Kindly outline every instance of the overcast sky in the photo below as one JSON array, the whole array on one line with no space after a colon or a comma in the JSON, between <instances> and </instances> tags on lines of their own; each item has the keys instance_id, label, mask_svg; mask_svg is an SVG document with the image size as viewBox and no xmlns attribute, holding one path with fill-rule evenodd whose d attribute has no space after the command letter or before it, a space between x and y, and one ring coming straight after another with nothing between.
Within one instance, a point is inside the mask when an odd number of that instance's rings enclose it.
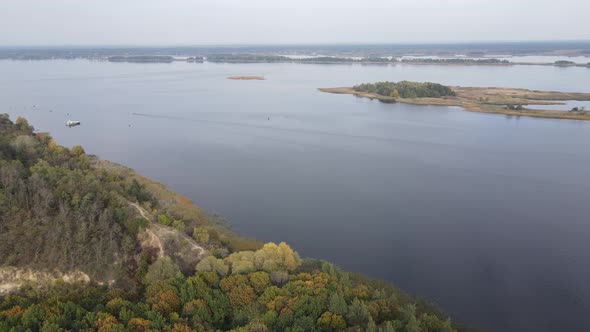
<instances>
[{"instance_id":1,"label":"overcast sky","mask_svg":"<svg viewBox=\"0 0 590 332\"><path fill-rule=\"evenodd\" d=\"M590 40L588 21L590 14L590 0L335 0L29 0L0 0L0 45L162 45L334 43L386 43L476 41L542 40Z\"/></svg>"}]
</instances>

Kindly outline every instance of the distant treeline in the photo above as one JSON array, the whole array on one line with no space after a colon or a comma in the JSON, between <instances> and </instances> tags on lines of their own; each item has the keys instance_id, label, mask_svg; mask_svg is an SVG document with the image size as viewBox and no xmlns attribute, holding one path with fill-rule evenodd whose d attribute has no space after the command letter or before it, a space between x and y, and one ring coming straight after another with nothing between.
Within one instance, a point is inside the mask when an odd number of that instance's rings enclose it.
<instances>
[{"instance_id":1,"label":"distant treeline","mask_svg":"<svg viewBox=\"0 0 590 332\"><path fill-rule=\"evenodd\" d=\"M246 54L215 54L207 56L207 62L230 63L262 63L285 62L289 62L293 60L284 56L268 55Z\"/></svg>"},{"instance_id":2,"label":"distant treeline","mask_svg":"<svg viewBox=\"0 0 590 332\"><path fill-rule=\"evenodd\" d=\"M561 67L586 67L590 68L590 63L584 64L577 63L573 61L563 60L559 60L552 63L556 66Z\"/></svg>"},{"instance_id":3,"label":"distant treeline","mask_svg":"<svg viewBox=\"0 0 590 332\"><path fill-rule=\"evenodd\" d=\"M291 63L385 63L421 63L444 64L479 64L483 65L502 64L509 64L509 60L491 59L476 59L454 58L447 59L425 58L413 58L400 60L396 58L373 56L362 58L340 57L324 56L304 58L291 58L286 56L274 55L240 54L216 54L207 56L207 61L212 62L239 63L276 63L280 62Z\"/></svg>"},{"instance_id":4,"label":"distant treeline","mask_svg":"<svg viewBox=\"0 0 590 332\"><path fill-rule=\"evenodd\" d=\"M148 56L142 55L144 56L114 56L108 57L108 62L125 62L146 63L172 63L175 59L171 56Z\"/></svg>"},{"instance_id":5,"label":"distant treeline","mask_svg":"<svg viewBox=\"0 0 590 332\"><path fill-rule=\"evenodd\" d=\"M359 59L344 57L323 56L306 58L291 58L286 56L276 55L239 54L216 54L207 56L207 61L211 62L230 63L388 63L397 62L397 60L393 59L377 57L371 57Z\"/></svg>"},{"instance_id":6,"label":"distant treeline","mask_svg":"<svg viewBox=\"0 0 590 332\"><path fill-rule=\"evenodd\" d=\"M552 55L556 50L565 51L569 56L586 55L590 54L590 41L585 41L566 42L500 42L461 43L405 44L331 44L327 45L309 44L290 45L222 46L174 46L158 47L154 46L136 47L128 46L60 47L56 46L48 47L18 46L8 47L0 47L0 58L16 58L20 56L40 56L51 59L60 58L95 58L100 57L104 59L109 56L122 55L168 55L181 57L192 56L196 54L205 55L226 53L237 54L315 54L336 55L340 54L386 56L400 57L404 55L417 54L445 56L453 56L457 54L463 54L473 58L494 54L519 55Z\"/></svg>"},{"instance_id":7,"label":"distant treeline","mask_svg":"<svg viewBox=\"0 0 590 332\"><path fill-rule=\"evenodd\" d=\"M560 60L558 61L556 61L553 63L557 66L572 66L576 65L576 63L572 61Z\"/></svg>"},{"instance_id":8,"label":"distant treeline","mask_svg":"<svg viewBox=\"0 0 590 332\"><path fill-rule=\"evenodd\" d=\"M445 59L431 58L410 58L406 59L402 59L401 62L406 63L422 63L445 64L487 64L485 65L492 64L510 64L510 61L506 60L502 60L493 58L487 59L480 59L458 58L449 58Z\"/></svg>"},{"instance_id":9,"label":"distant treeline","mask_svg":"<svg viewBox=\"0 0 590 332\"><path fill-rule=\"evenodd\" d=\"M456 96L455 92L449 87L437 83L425 82L409 82L411 81L392 82L384 81L386 82L369 83L361 84L353 87L354 90L358 92L362 92L373 93L382 96L395 98L399 97L404 98L423 98L428 97L437 98L447 96Z\"/></svg>"},{"instance_id":10,"label":"distant treeline","mask_svg":"<svg viewBox=\"0 0 590 332\"><path fill-rule=\"evenodd\" d=\"M296 58L280 55L238 52L232 53L195 53L201 55L195 56L191 54L185 55L178 53L168 53L172 55L148 54L152 51L163 52L159 49L120 49L126 53L121 55L105 53L108 50L88 50L78 52L72 51L68 53L63 50L0 50L0 59L30 60L75 59L83 58L95 60L105 60L112 62L157 63L170 63L174 61L183 61L200 63L205 61L219 63L314 63L318 64L341 63L380 64L403 63L452 64L475 64L486 65L509 64L508 60L493 59L453 58L442 59L434 58L416 58L400 59L401 55L387 56L377 53L365 57L329 56L320 56L301 58ZM477 56L482 54L476 52L470 55ZM146 54L134 54L142 51Z\"/></svg>"},{"instance_id":11,"label":"distant treeline","mask_svg":"<svg viewBox=\"0 0 590 332\"><path fill-rule=\"evenodd\" d=\"M286 56L272 55L234 54L222 54L218 55L212 55L207 57L207 61L214 62L223 62L246 63L252 62L261 63L275 62L296 63L391 63L400 62L394 58L393 59L385 57L375 57L357 58L343 57L323 56L303 58L291 58Z\"/></svg>"}]
</instances>

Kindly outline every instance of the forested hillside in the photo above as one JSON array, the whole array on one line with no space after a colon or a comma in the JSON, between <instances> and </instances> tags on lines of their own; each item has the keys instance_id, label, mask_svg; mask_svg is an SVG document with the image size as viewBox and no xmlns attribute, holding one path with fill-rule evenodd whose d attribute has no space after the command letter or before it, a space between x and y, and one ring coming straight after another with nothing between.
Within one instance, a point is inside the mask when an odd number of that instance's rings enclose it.
<instances>
[{"instance_id":1,"label":"forested hillside","mask_svg":"<svg viewBox=\"0 0 590 332\"><path fill-rule=\"evenodd\" d=\"M82 148L78 147L69 150L57 145L47 136L32 136L32 129L25 120L19 118L14 126L2 117L0 143L0 264L66 270L80 269L101 278L118 270L121 264L133 254L138 227L126 215L126 199L117 192L117 182L109 178L109 174L96 172L90 169L89 161Z\"/></svg>"},{"instance_id":2,"label":"forested hillside","mask_svg":"<svg viewBox=\"0 0 590 332\"><path fill-rule=\"evenodd\" d=\"M39 271L80 272L89 275L90 282L31 282L0 296L0 331L343 331L453 331L454 327L430 306L386 284L345 272L326 262L303 259L286 244L261 243L236 236L224 226L213 221L187 200L121 166L88 156L80 146L69 149L59 146L46 134L36 134L26 120L19 118L13 124L5 114L0 116L0 270L6 268ZM188 244L200 249L193 252L182 249Z\"/></svg>"}]
</instances>

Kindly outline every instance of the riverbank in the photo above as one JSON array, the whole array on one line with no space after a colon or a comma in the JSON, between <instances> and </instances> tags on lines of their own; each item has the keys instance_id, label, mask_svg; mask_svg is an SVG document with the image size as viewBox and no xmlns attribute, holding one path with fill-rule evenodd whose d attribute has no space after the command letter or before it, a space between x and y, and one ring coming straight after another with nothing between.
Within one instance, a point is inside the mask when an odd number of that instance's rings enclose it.
<instances>
[{"instance_id":1,"label":"riverbank","mask_svg":"<svg viewBox=\"0 0 590 332\"><path fill-rule=\"evenodd\" d=\"M302 258L285 242L269 242L251 247L236 248L226 236L229 231L221 228L188 199L124 166L88 155L80 145L69 148L60 146L49 136L38 136L26 119L20 117L13 123L7 115L0 115L0 141L2 177L0 214L4 221L0 233L0 331L25 330L64 330L79 326L116 326L115 330L136 331L138 325L164 331L241 330L280 331L296 328L302 331L336 330L343 331L414 329L438 331L467 331L426 301L407 294L390 284L345 271L330 263L316 259ZM61 303L67 303L69 311L64 314ZM27 318L33 316L40 318L33 322Z\"/></svg>"},{"instance_id":2,"label":"riverbank","mask_svg":"<svg viewBox=\"0 0 590 332\"><path fill-rule=\"evenodd\" d=\"M438 98L396 98L360 91L356 91L353 87L319 88L322 92L337 94L348 94L364 98L375 99L387 103L393 103L397 102L418 105L451 106L457 106L473 112L503 114L507 115L562 119L585 120L590 120L590 111L581 111L539 110L528 109L523 105L562 105L561 101L573 100L582 101L590 101L590 93L569 93L563 92L491 87L489 88L451 86L456 95Z\"/></svg>"}]
</instances>

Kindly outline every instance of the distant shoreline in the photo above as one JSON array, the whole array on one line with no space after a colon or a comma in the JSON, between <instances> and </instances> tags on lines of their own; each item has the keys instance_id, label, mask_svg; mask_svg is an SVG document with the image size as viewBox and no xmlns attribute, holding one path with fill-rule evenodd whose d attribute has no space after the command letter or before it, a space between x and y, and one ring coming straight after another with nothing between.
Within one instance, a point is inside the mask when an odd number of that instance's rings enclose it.
<instances>
[{"instance_id":1,"label":"distant shoreline","mask_svg":"<svg viewBox=\"0 0 590 332\"><path fill-rule=\"evenodd\" d=\"M227 77L227 79L234 80L265 80L267 79L263 76L249 76L245 75L247 76L231 76Z\"/></svg>"},{"instance_id":2,"label":"distant shoreline","mask_svg":"<svg viewBox=\"0 0 590 332\"><path fill-rule=\"evenodd\" d=\"M536 50L530 50L526 43L521 45L512 45L511 49L498 48L493 44L484 44L462 45L459 49L442 45L415 45L411 48L392 45L357 46L353 45L339 47L321 46L298 46L286 47L274 46L242 47L188 47L102 48L0 48L0 60L20 60L24 61L85 59L95 61L135 63L171 63L176 62L199 63L282 63L315 64L408 65L478 66L509 66L522 65L533 66L580 67L590 68L590 44L581 44L575 49L559 49L560 45L554 45L555 49L540 48ZM527 61L526 57L536 57L552 57L552 59L536 59L543 62ZM571 61L573 57L578 57L578 62Z\"/></svg>"},{"instance_id":3,"label":"distant shoreline","mask_svg":"<svg viewBox=\"0 0 590 332\"><path fill-rule=\"evenodd\" d=\"M348 94L363 98L376 99L385 103L401 103L417 105L448 106L456 106L472 112L501 114L513 116L522 116L542 118L582 120L590 120L590 111L581 111L577 112L553 110L520 109L515 109L514 105L554 105L563 104L559 101L575 100L582 101L590 101L590 93L574 93L507 88L495 88L459 87L451 87L457 96L436 98L394 98L371 93L357 91L351 87L321 88L317 89L323 92L337 94Z\"/></svg>"},{"instance_id":4,"label":"distant shoreline","mask_svg":"<svg viewBox=\"0 0 590 332\"><path fill-rule=\"evenodd\" d=\"M0 60L23 61L73 60L102 61L114 63L125 63L148 64L152 63L167 64L175 62L198 63L196 64L209 63L240 64L262 64L289 63L294 64L355 65L373 65L392 66L403 65L434 66L487 66L496 67L519 66L551 66L563 68L574 67L590 68L590 63L586 64L582 63L561 64L557 64L550 62L519 62L497 63L471 61L459 62L433 62L418 60L390 61L350 60L309 60L303 61L299 59L294 59L274 61L240 60L211 61L203 58L193 57L183 58L167 56L157 57L132 57L114 56L112 57L98 57L94 58L90 57L62 58L58 57L54 58L39 58L35 57L17 58L0 58Z\"/></svg>"}]
</instances>

